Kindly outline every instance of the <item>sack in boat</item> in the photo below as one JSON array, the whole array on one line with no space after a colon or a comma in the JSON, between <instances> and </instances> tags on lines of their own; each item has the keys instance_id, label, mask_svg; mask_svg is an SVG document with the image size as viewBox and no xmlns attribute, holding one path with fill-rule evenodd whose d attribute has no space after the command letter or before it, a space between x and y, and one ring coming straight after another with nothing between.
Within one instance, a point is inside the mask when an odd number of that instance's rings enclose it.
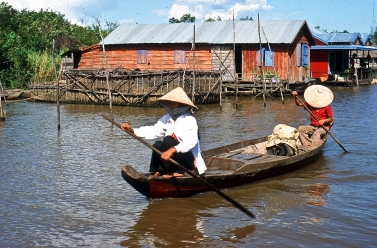
<instances>
[{"instance_id":1,"label":"sack in boat","mask_svg":"<svg viewBox=\"0 0 377 248\"><path fill-rule=\"evenodd\" d=\"M299 139L299 133L298 129L289 126L284 124L279 124L275 126L275 127L272 134L268 136L268 141L266 145L266 148L272 147L283 143L287 145L293 149L294 153L294 154L298 154L298 147L297 143Z\"/></svg>"}]
</instances>

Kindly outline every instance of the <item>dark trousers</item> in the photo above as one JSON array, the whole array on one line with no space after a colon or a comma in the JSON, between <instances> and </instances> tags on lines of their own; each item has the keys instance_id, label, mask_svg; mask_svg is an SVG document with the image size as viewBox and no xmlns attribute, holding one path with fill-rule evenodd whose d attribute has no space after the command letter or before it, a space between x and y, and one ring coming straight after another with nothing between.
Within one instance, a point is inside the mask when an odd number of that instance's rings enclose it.
<instances>
[{"instance_id":1,"label":"dark trousers","mask_svg":"<svg viewBox=\"0 0 377 248\"><path fill-rule=\"evenodd\" d=\"M183 174L183 170L169 161L163 160L160 155L153 151L150 164L150 172L156 172L158 171L163 174L166 173L170 173L175 172ZM175 153L171 158L189 170L195 170L194 163L195 159L191 151L184 153ZM171 136L167 136L161 141L156 141L153 146L160 151L163 152L179 144L179 142Z\"/></svg>"}]
</instances>

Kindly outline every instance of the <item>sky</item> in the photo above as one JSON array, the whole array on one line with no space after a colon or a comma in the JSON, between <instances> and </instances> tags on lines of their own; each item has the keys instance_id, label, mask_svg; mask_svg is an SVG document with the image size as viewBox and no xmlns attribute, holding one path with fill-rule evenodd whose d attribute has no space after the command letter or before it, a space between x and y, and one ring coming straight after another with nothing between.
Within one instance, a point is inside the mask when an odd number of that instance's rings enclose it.
<instances>
[{"instance_id":1,"label":"sky","mask_svg":"<svg viewBox=\"0 0 377 248\"><path fill-rule=\"evenodd\" d=\"M72 23L83 25L92 25L98 18L102 25L107 21L111 22L149 24L168 23L169 18L173 17L178 19L183 15L188 13L196 17L196 22L200 22L211 17L215 19L219 16L222 20L232 20L234 15L235 21L249 16L257 21L259 13L259 20L306 20L310 27L318 27L327 32L347 30L349 32L368 33L377 26L377 0L344 0L340 1L330 0L105 0L7 0L2 0L18 10L51 10L62 14Z\"/></svg>"}]
</instances>

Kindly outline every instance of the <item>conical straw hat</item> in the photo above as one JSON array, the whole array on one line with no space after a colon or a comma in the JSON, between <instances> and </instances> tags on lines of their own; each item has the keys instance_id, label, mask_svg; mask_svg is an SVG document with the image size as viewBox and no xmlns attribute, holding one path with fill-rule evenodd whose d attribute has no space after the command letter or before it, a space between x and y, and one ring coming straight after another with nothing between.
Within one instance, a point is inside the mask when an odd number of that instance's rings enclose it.
<instances>
[{"instance_id":1,"label":"conical straw hat","mask_svg":"<svg viewBox=\"0 0 377 248\"><path fill-rule=\"evenodd\" d=\"M189 98L185 92L181 87L178 87L173 90L169 92L157 100L160 101L170 101L184 104L196 108L194 109L198 109Z\"/></svg>"},{"instance_id":2,"label":"conical straw hat","mask_svg":"<svg viewBox=\"0 0 377 248\"><path fill-rule=\"evenodd\" d=\"M312 85L307 88L304 93L304 98L307 103L311 106L317 108L322 108L327 106L330 105L334 98L332 91L328 88L324 86L320 85Z\"/></svg>"}]
</instances>

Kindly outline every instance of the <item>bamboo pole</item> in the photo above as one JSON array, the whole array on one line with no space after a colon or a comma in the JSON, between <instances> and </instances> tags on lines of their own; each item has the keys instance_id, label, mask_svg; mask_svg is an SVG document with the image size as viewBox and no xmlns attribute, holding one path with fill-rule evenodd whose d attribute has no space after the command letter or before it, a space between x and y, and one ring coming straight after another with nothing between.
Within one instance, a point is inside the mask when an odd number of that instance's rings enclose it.
<instances>
[{"instance_id":1,"label":"bamboo pole","mask_svg":"<svg viewBox=\"0 0 377 248\"><path fill-rule=\"evenodd\" d=\"M59 100L60 96L60 89L59 80L57 75L56 66L55 46L55 39L53 39L53 45L52 52L53 58L54 72L56 80L57 90L56 88L56 93L57 111L57 125L59 131L60 129L60 104Z\"/></svg>"},{"instance_id":2,"label":"bamboo pole","mask_svg":"<svg viewBox=\"0 0 377 248\"><path fill-rule=\"evenodd\" d=\"M100 36L101 37L104 60L105 66L105 75L108 88L109 100L109 105L111 116L112 117L113 117L112 108L112 100L111 87L109 81L109 70L106 57L106 53L104 43L104 39L103 39L101 27L99 19L97 19Z\"/></svg>"},{"instance_id":3,"label":"bamboo pole","mask_svg":"<svg viewBox=\"0 0 377 248\"><path fill-rule=\"evenodd\" d=\"M280 84L279 79L273 62L273 68L276 80L277 86L279 87L281 96L282 102L284 105L284 101L283 92ZM262 26L262 31L263 33L269 48L271 55L271 60L273 60L272 51L266 35Z\"/></svg>"},{"instance_id":4,"label":"bamboo pole","mask_svg":"<svg viewBox=\"0 0 377 248\"><path fill-rule=\"evenodd\" d=\"M234 9L233 12L233 72L235 83L236 104L236 108L238 108L239 105L238 100L238 78L236 70L236 56L235 49L236 51L235 44L235 30L234 13Z\"/></svg>"},{"instance_id":5,"label":"bamboo pole","mask_svg":"<svg viewBox=\"0 0 377 248\"><path fill-rule=\"evenodd\" d=\"M193 75L192 92L192 101L195 105L195 85L196 81L195 72L196 61L195 50L196 52L195 45L195 35L196 37L195 30L195 23L193 26Z\"/></svg>"},{"instance_id":6,"label":"bamboo pole","mask_svg":"<svg viewBox=\"0 0 377 248\"><path fill-rule=\"evenodd\" d=\"M263 61L262 47L261 40L260 29L260 25L259 12L258 15L258 32L260 48L260 57L259 55L261 69L262 73L263 92L264 107L266 107L266 95L265 97L266 89L266 85L264 72Z\"/></svg>"}]
</instances>

